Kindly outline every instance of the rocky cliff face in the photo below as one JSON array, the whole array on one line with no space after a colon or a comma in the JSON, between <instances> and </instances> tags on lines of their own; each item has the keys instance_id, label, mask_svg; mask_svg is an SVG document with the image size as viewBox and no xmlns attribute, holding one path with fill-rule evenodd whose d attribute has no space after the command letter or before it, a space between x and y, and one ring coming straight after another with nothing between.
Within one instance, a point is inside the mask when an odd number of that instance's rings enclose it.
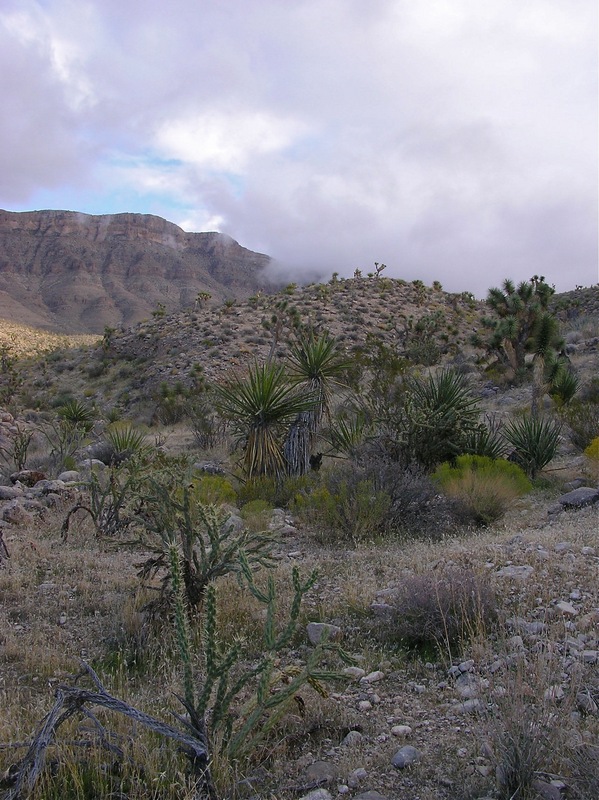
<instances>
[{"instance_id":1,"label":"rocky cliff face","mask_svg":"<svg viewBox=\"0 0 599 800\"><path fill-rule=\"evenodd\" d=\"M177 226L159 217L139 214L89 215L66 211L9 212L0 210L0 317L63 332L102 332L105 326L130 325L148 316L162 302L168 313L192 304L199 292L209 292L215 300L246 296L269 285L263 271L270 261L268 256L249 251L227 236L217 233L187 233Z\"/></svg>"}]
</instances>

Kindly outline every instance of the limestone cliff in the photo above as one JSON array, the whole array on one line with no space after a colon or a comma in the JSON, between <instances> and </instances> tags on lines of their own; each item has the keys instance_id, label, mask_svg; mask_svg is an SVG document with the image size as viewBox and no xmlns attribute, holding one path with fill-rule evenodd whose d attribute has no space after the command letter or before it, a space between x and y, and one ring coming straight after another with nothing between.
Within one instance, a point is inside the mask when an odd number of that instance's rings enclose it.
<instances>
[{"instance_id":1,"label":"limestone cliff","mask_svg":"<svg viewBox=\"0 0 599 800\"><path fill-rule=\"evenodd\" d=\"M156 216L127 213L111 215L91 215L67 211L8 212L0 210L0 317L63 332L102 332L105 326L130 325L148 316L161 302L169 313L191 304L200 292L209 292L215 300L246 296L269 285L263 271L270 261L269 257L246 249L226 235L218 233L187 233L176 225Z\"/></svg>"}]
</instances>

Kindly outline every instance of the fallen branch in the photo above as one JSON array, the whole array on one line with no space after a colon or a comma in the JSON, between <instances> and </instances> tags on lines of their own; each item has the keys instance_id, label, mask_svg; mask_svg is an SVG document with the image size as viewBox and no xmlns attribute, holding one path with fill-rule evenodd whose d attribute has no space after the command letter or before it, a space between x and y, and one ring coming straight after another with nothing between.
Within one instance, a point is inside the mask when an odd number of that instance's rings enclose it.
<instances>
[{"instance_id":1,"label":"fallen branch","mask_svg":"<svg viewBox=\"0 0 599 800\"><path fill-rule=\"evenodd\" d=\"M209 756L205 732L186 724L191 733L183 732L131 706L107 693L94 670L86 663L82 662L83 671L77 678L87 673L96 686L97 692L73 686L61 685L56 689L54 706L43 720L29 747L28 751L21 761L11 766L5 775L3 782L9 789L3 800L24 800L31 792L44 767L47 749L53 740L59 727L74 714L82 714L94 720L94 716L85 705L99 706L124 715L157 734L178 742L180 750L190 759L193 774L197 779L194 796L195 800L218 800L209 769ZM103 734L104 747L108 744L107 737ZM119 748L109 747L113 752Z\"/></svg>"}]
</instances>

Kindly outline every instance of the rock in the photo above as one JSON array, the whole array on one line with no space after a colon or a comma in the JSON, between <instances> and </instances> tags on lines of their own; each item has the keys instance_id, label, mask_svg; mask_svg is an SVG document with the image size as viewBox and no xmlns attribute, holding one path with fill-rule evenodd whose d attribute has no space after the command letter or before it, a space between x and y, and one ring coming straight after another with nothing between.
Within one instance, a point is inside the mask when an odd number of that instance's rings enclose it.
<instances>
[{"instance_id":1,"label":"rock","mask_svg":"<svg viewBox=\"0 0 599 800\"><path fill-rule=\"evenodd\" d=\"M558 498L558 502L566 509L578 509L599 502L599 489L590 487L579 487L565 494Z\"/></svg>"},{"instance_id":2,"label":"rock","mask_svg":"<svg viewBox=\"0 0 599 800\"><path fill-rule=\"evenodd\" d=\"M344 669L343 672L344 675L351 678L355 680L359 680L366 675L365 670L355 666L351 666Z\"/></svg>"},{"instance_id":3,"label":"rock","mask_svg":"<svg viewBox=\"0 0 599 800\"><path fill-rule=\"evenodd\" d=\"M332 800L332 795L326 790L321 788L309 792L307 795L303 795L299 800Z\"/></svg>"},{"instance_id":4,"label":"rock","mask_svg":"<svg viewBox=\"0 0 599 800\"><path fill-rule=\"evenodd\" d=\"M555 608L563 614L565 615L572 616L578 615L578 610L570 603L564 601L560 601L556 604Z\"/></svg>"},{"instance_id":5,"label":"rock","mask_svg":"<svg viewBox=\"0 0 599 800\"><path fill-rule=\"evenodd\" d=\"M388 617L392 616L396 609L392 605L382 602L374 602L370 604L370 609L375 616L380 617Z\"/></svg>"},{"instance_id":6,"label":"rock","mask_svg":"<svg viewBox=\"0 0 599 800\"><path fill-rule=\"evenodd\" d=\"M599 651L595 650L582 650L582 662L589 664L595 664L599 659Z\"/></svg>"},{"instance_id":7,"label":"rock","mask_svg":"<svg viewBox=\"0 0 599 800\"><path fill-rule=\"evenodd\" d=\"M10 475L10 479L13 484L20 483L28 487L33 487L37 482L46 478L46 476L42 471L24 469Z\"/></svg>"},{"instance_id":8,"label":"rock","mask_svg":"<svg viewBox=\"0 0 599 800\"><path fill-rule=\"evenodd\" d=\"M403 769L406 767L419 762L421 758L421 752L412 746L406 745L396 752L391 761L391 764L398 769Z\"/></svg>"},{"instance_id":9,"label":"rock","mask_svg":"<svg viewBox=\"0 0 599 800\"><path fill-rule=\"evenodd\" d=\"M15 525L30 524L33 520L32 514L25 510L25 509L17 499L11 501L7 504L0 508L0 518L10 524Z\"/></svg>"},{"instance_id":10,"label":"rock","mask_svg":"<svg viewBox=\"0 0 599 800\"><path fill-rule=\"evenodd\" d=\"M464 673L458 677L455 683L456 688L458 692L463 699L470 699L476 697L479 692L479 682L476 677L468 673Z\"/></svg>"},{"instance_id":11,"label":"rock","mask_svg":"<svg viewBox=\"0 0 599 800\"><path fill-rule=\"evenodd\" d=\"M508 577L508 578L524 580L530 577L534 570L533 566L527 565L522 565L518 566L514 565L508 565L496 571L495 575L498 577Z\"/></svg>"},{"instance_id":12,"label":"rock","mask_svg":"<svg viewBox=\"0 0 599 800\"><path fill-rule=\"evenodd\" d=\"M363 738L362 734L356 730L350 730L347 734L342 741L340 745L347 747L353 747L358 745L362 742Z\"/></svg>"},{"instance_id":13,"label":"rock","mask_svg":"<svg viewBox=\"0 0 599 800\"><path fill-rule=\"evenodd\" d=\"M538 779L533 782L533 787L534 789L542 800L562 800L563 796L560 787L554 785L542 780Z\"/></svg>"},{"instance_id":14,"label":"rock","mask_svg":"<svg viewBox=\"0 0 599 800\"><path fill-rule=\"evenodd\" d=\"M373 706L371 702L367 700L363 700L358 703L358 710L363 713L364 713L371 710Z\"/></svg>"},{"instance_id":15,"label":"rock","mask_svg":"<svg viewBox=\"0 0 599 800\"><path fill-rule=\"evenodd\" d=\"M412 733L412 728L408 725L396 725L391 728L391 734L399 738L405 738Z\"/></svg>"},{"instance_id":16,"label":"rock","mask_svg":"<svg viewBox=\"0 0 599 800\"><path fill-rule=\"evenodd\" d=\"M597 704L593 699L588 691L584 692L578 692L576 696L576 704L579 711L586 714L597 714L598 710Z\"/></svg>"},{"instance_id":17,"label":"rock","mask_svg":"<svg viewBox=\"0 0 599 800\"><path fill-rule=\"evenodd\" d=\"M306 627L308 638L312 645L317 645L326 635L327 641L339 641L342 637L342 631L340 627L331 624L314 622L310 622Z\"/></svg>"},{"instance_id":18,"label":"rock","mask_svg":"<svg viewBox=\"0 0 599 800\"><path fill-rule=\"evenodd\" d=\"M478 712L482 707L481 701L477 698L471 698L466 700L462 703L456 704L458 705L452 707L452 710L460 714L470 714Z\"/></svg>"},{"instance_id":19,"label":"rock","mask_svg":"<svg viewBox=\"0 0 599 800\"><path fill-rule=\"evenodd\" d=\"M548 701L559 702L564 698L565 694L563 689L561 685L557 684L549 687L545 690L544 695L544 699Z\"/></svg>"},{"instance_id":20,"label":"rock","mask_svg":"<svg viewBox=\"0 0 599 800\"><path fill-rule=\"evenodd\" d=\"M331 783L337 778L337 771L333 765L324 761L316 761L307 768L306 773L306 779L308 783L314 786Z\"/></svg>"},{"instance_id":21,"label":"rock","mask_svg":"<svg viewBox=\"0 0 599 800\"><path fill-rule=\"evenodd\" d=\"M222 476L226 474L222 466L214 462L208 461L202 461L194 463L193 468L198 471L206 474L213 475L220 475Z\"/></svg>"},{"instance_id":22,"label":"rock","mask_svg":"<svg viewBox=\"0 0 599 800\"><path fill-rule=\"evenodd\" d=\"M368 776L366 769L362 768L357 768L350 774L348 780L348 784L350 788L357 788L362 781Z\"/></svg>"},{"instance_id":23,"label":"rock","mask_svg":"<svg viewBox=\"0 0 599 800\"><path fill-rule=\"evenodd\" d=\"M546 624L538 620L530 621L520 617L513 617L515 618L510 618L506 621L509 626L528 635L537 635L543 633L547 628Z\"/></svg>"},{"instance_id":24,"label":"rock","mask_svg":"<svg viewBox=\"0 0 599 800\"><path fill-rule=\"evenodd\" d=\"M353 800L387 800L387 798L375 790L370 790L368 791L359 793L359 794L354 796Z\"/></svg>"},{"instance_id":25,"label":"rock","mask_svg":"<svg viewBox=\"0 0 599 800\"><path fill-rule=\"evenodd\" d=\"M374 683L384 679L385 675L383 671L378 670L370 673L366 675L361 679L360 683Z\"/></svg>"},{"instance_id":26,"label":"rock","mask_svg":"<svg viewBox=\"0 0 599 800\"><path fill-rule=\"evenodd\" d=\"M59 494L64 493L67 488L64 482L60 480L53 480L43 479L35 483L34 489L36 494L43 495L50 493L57 493Z\"/></svg>"},{"instance_id":27,"label":"rock","mask_svg":"<svg viewBox=\"0 0 599 800\"><path fill-rule=\"evenodd\" d=\"M57 479L66 483L69 482L77 482L81 480L81 474L76 470L68 470L63 472L59 475Z\"/></svg>"},{"instance_id":28,"label":"rock","mask_svg":"<svg viewBox=\"0 0 599 800\"><path fill-rule=\"evenodd\" d=\"M9 500L17 498L22 496L24 492L22 488L14 486L0 486L0 500Z\"/></svg>"}]
</instances>

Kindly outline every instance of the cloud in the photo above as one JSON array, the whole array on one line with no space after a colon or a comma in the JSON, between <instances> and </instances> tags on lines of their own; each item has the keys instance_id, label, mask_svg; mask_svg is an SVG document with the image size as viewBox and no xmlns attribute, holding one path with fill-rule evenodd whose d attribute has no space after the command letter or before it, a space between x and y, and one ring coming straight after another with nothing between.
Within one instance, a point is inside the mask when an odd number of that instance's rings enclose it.
<instances>
[{"instance_id":1,"label":"cloud","mask_svg":"<svg viewBox=\"0 0 599 800\"><path fill-rule=\"evenodd\" d=\"M597 8L590 0L431 0L425 4L401 0L341 0L256 0L250 6L241 0L174 0L167 6L156 0L6 0L0 15L0 69L11 78L0 87L4 113L0 121L0 207L29 208L42 198L61 208L67 199L81 198L81 210L143 210L160 214L185 227L219 227L246 246L274 255L295 277L310 272L348 274L382 260L397 277L441 280L446 288L482 293L508 275L520 280L541 273L560 288L597 281Z\"/></svg>"}]
</instances>

